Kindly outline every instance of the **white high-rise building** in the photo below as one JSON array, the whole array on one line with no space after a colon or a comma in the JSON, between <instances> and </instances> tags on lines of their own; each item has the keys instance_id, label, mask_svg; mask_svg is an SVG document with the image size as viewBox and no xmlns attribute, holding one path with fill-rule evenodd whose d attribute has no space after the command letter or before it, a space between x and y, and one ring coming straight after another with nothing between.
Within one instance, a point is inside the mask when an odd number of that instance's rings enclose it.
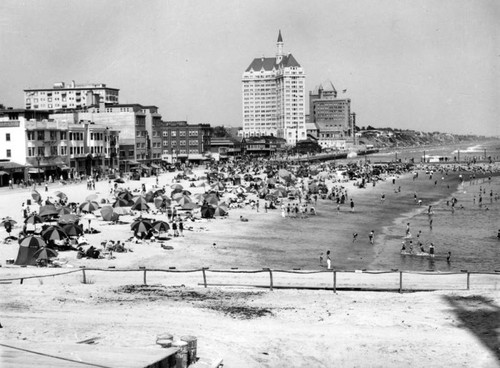
<instances>
[{"instance_id":1,"label":"white high-rise building","mask_svg":"<svg viewBox=\"0 0 500 368\"><path fill-rule=\"evenodd\" d=\"M292 54L283 54L283 39L280 31L277 42L277 52L275 57L267 57L255 58L243 74L242 78L243 132L244 137L270 135L285 138L288 144L295 145L297 141L306 139L305 112L305 74L303 69Z\"/></svg>"}]
</instances>

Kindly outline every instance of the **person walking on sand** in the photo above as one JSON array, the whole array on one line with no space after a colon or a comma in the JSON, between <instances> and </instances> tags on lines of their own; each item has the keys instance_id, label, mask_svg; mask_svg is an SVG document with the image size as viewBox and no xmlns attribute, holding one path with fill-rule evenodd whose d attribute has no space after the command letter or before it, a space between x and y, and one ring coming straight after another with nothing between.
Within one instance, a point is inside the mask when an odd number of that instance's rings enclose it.
<instances>
[{"instance_id":1,"label":"person walking on sand","mask_svg":"<svg viewBox=\"0 0 500 368\"><path fill-rule=\"evenodd\" d=\"M354 212L354 203L352 197L350 200L350 204L351 212Z\"/></svg>"},{"instance_id":2,"label":"person walking on sand","mask_svg":"<svg viewBox=\"0 0 500 368\"><path fill-rule=\"evenodd\" d=\"M327 269L331 269L331 264L330 251L329 249L326 253L327 259Z\"/></svg>"},{"instance_id":3,"label":"person walking on sand","mask_svg":"<svg viewBox=\"0 0 500 368\"><path fill-rule=\"evenodd\" d=\"M374 230L372 230L369 235L369 239L371 244L373 245L374 243Z\"/></svg>"},{"instance_id":4,"label":"person walking on sand","mask_svg":"<svg viewBox=\"0 0 500 368\"><path fill-rule=\"evenodd\" d=\"M433 243L430 243L429 249L429 253L431 258L434 258L435 253L435 249Z\"/></svg>"},{"instance_id":5,"label":"person walking on sand","mask_svg":"<svg viewBox=\"0 0 500 368\"><path fill-rule=\"evenodd\" d=\"M354 243L357 239L358 235L358 233L353 233L353 238L352 242Z\"/></svg>"},{"instance_id":6,"label":"person walking on sand","mask_svg":"<svg viewBox=\"0 0 500 368\"><path fill-rule=\"evenodd\" d=\"M446 260L447 258L447 260L448 265L451 261L451 251L449 251Z\"/></svg>"},{"instance_id":7,"label":"person walking on sand","mask_svg":"<svg viewBox=\"0 0 500 368\"><path fill-rule=\"evenodd\" d=\"M323 264L323 252L321 252L319 258L319 262L321 267Z\"/></svg>"}]
</instances>

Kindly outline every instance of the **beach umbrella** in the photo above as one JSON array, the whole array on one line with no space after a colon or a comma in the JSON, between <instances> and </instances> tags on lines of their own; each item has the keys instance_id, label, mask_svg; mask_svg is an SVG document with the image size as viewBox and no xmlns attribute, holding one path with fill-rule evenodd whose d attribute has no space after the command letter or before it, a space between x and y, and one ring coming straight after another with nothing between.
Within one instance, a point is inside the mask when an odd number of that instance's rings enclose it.
<instances>
[{"instance_id":1,"label":"beach umbrella","mask_svg":"<svg viewBox=\"0 0 500 368\"><path fill-rule=\"evenodd\" d=\"M134 203L131 203L131 201L124 198L117 198L115 202L114 202L112 206L116 208L117 207L129 207Z\"/></svg>"},{"instance_id":2,"label":"beach umbrella","mask_svg":"<svg viewBox=\"0 0 500 368\"><path fill-rule=\"evenodd\" d=\"M69 237L76 237L83 234L83 230L81 226L74 224L76 223L73 223L63 226L63 229Z\"/></svg>"},{"instance_id":3,"label":"beach umbrella","mask_svg":"<svg viewBox=\"0 0 500 368\"><path fill-rule=\"evenodd\" d=\"M155 198L154 192L150 191L148 191L145 195L144 197L146 201L147 202L152 203L154 202L154 198Z\"/></svg>"},{"instance_id":4,"label":"beach umbrella","mask_svg":"<svg viewBox=\"0 0 500 368\"><path fill-rule=\"evenodd\" d=\"M225 190L225 186L224 183L223 183L219 181L220 182L217 182L211 185L211 189L214 190L219 191L223 191Z\"/></svg>"},{"instance_id":5,"label":"beach umbrella","mask_svg":"<svg viewBox=\"0 0 500 368\"><path fill-rule=\"evenodd\" d=\"M36 236L28 236L19 241L19 248L17 257L15 263L17 265L36 265L36 258L33 258L34 253L41 247L46 247L46 244L42 237Z\"/></svg>"},{"instance_id":6,"label":"beach umbrella","mask_svg":"<svg viewBox=\"0 0 500 368\"><path fill-rule=\"evenodd\" d=\"M158 197L154 199L154 203L157 209L158 208L165 207L169 207L171 204L171 199L165 196L163 197Z\"/></svg>"},{"instance_id":7,"label":"beach umbrella","mask_svg":"<svg viewBox=\"0 0 500 368\"><path fill-rule=\"evenodd\" d=\"M41 202L41 196L39 192L35 190L34 189L31 193L31 195L34 201L38 203Z\"/></svg>"},{"instance_id":8,"label":"beach umbrella","mask_svg":"<svg viewBox=\"0 0 500 368\"><path fill-rule=\"evenodd\" d=\"M132 201L133 201L134 197L132 193L131 192L127 190L122 190L124 191L120 191L117 195L118 198L123 199L129 202Z\"/></svg>"},{"instance_id":9,"label":"beach umbrella","mask_svg":"<svg viewBox=\"0 0 500 368\"><path fill-rule=\"evenodd\" d=\"M46 247L43 247L39 249L33 254L33 258L36 260L43 260L47 261L51 258L56 258L58 255L57 251L54 250Z\"/></svg>"},{"instance_id":10,"label":"beach umbrella","mask_svg":"<svg viewBox=\"0 0 500 368\"><path fill-rule=\"evenodd\" d=\"M156 221L152 224L152 228L158 231L159 232L167 232L170 228L169 224L167 222L163 221Z\"/></svg>"},{"instance_id":11,"label":"beach umbrella","mask_svg":"<svg viewBox=\"0 0 500 368\"><path fill-rule=\"evenodd\" d=\"M50 205L41 206L39 212L39 216L43 217L47 216L51 216L59 214L58 213L58 211L54 205L50 204Z\"/></svg>"},{"instance_id":12,"label":"beach umbrella","mask_svg":"<svg viewBox=\"0 0 500 368\"><path fill-rule=\"evenodd\" d=\"M228 214L228 208L224 206L216 206L218 207L214 207L214 211L213 216L224 216Z\"/></svg>"},{"instance_id":13,"label":"beach umbrella","mask_svg":"<svg viewBox=\"0 0 500 368\"><path fill-rule=\"evenodd\" d=\"M192 201L190 197L185 195L183 195L180 197L175 198L175 200L179 205L183 206L187 203L191 203Z\"/></svg>"},{"instance_id":14,"label":"beach umbrella","mask_svg":"<svg viewBox=\"0 0 500 368\"><path fill-rule=\"evenodd\" d=\"M3 218L0 223L2 225L5 227L10 225L10 227L13 227L17 222L8 216L4 218Z\"/></svg>"},{"instance_id":15,"label":"beach umbrella","mask_svg":"<svg viewBox=\"0 0 500 368\"><path fill-rule=\"evenodd\" d=\"M100 204L105 204L110 203L108 199L104 198L103 197L100 201Z\"/></svg>"},{"instance_id":16,"label":"beach umbrella","mask_svg":"<svg viewBox=\"0 0 500 368\"><path fill-rule=\"evenodd\" d=\"M31 224L42 223L44 222L42 218L38 215L37 214L33 214L31 215L24 220L25 224Z\"/></svg>"},{"instance_id":17,"label":"beach umbrella","mask_svg":"<svg viewBox=\"0 0 500 368\"><path fill-rule=\"evenodd\" d=\"M71 214L73 213L69 214L59 215L58 222L58 224L62 225L74 223L78 221L79 219L79 217L75 214Z\"/></svg>"},{"instance_id":18,"label":"beach umbrella","mask_svg":"<svg viewBox=\"0 0 500 368\"><path fill-rule=\"evenodd\" d=\"M171 189L175 191L182 191L184 189L182 185L177 183L171 185Z\"/></svg>"},{"instance_id":19,"label":"beach umbrella","mask_svg":"<svg viewBox=\"0 0 500 368\"><path fill-rule=\"evenodd\" d=\"M219 197L214 193L209 193L205 195L204 199L208 204L215 205L219 202Z\"/></svg>"},{"instance_id":20,"label":"beach umbrella","mask_svg":"<svg viewBox=\"0 0 500 368\"><path fill-rule=\"evenodd\" d=\"M204 181L195 185L198 187L206 187L208 184Z\"/></svg>"},{"instance_id":21,"label":"beach umbrella","mask_svg":"<svg viewBox=\"0 0 500 368\"><path fill-rule=\"evenodd\" d=\"M184 210L191 210L195 209L199 207L199 205L193 202L188 202L181 206L183 207L180 207Z\"/></svg>"},{"instance_id":22,"label":"beach umbrella","mask_svg":"<svg viewBox=\"0 0 500 368\"><path fill-rule=\"evenodd\" d=\"M92 195L88 195L85 199L85 201L96 201L98 198L97 194L90 194Z\"/></svg>"},{"instance_id":23,"label":"beach umbrella","mask_svg":"<svg viewBox=\"0 0 500 368\"><path fill-rule=\"evenodd\" d=\"M122 184L126 182L121 178L118 178L113 181L116 183Z\"/></svg>"},{"instance_id":24,"label":"beach umbrella","mask_svg":"<svg viewBox=\"0 0 500 368\"><path fill-rule=\"evenodd\" d=\"M43 239L47 241L52 240L60 240L68 238L68 236L66 233L61 227L57 226L51 226L44 230L41 235Z\"/></svg>"},{"instance_id":25,"label":"beach umbrella","mask_svg":"<svg viewBox=\"0 0 500 368\"><path fill-rule=\"evenodd\" d=\"M84 201L79 207L82 212L91 212L95 211L99 209L99 205L97 202L93 201Z\"/></svg>"},{"instance_id":26,"label":"beach umbrella","mask_svg":"<svg viewBox=\"0 0 500 368\"><path fill-rule=\"evenodd\" d=\"M7 216L8 217L3 218L1 222L1 223L5 228L10 237L10 234L11 232L13 227L17 222L11 218Z\"/></svg>"},{"instance_id":27,"label":"beach umbrella","mask_svg":"<svg viewBox=\"0 0 500 368\"><path fill-rule=\"evenodd\" d=\"M119 218L119 214L114 211L115 210L113 207L109 206L103 206L100 211L102 216L103 220L108 221L117 221Z\"/></svg>"},{"instance_id":28,"label":"beach umbrella","mask_svg":"<svg viewBox=\"0 0 500 368\"><path fill-rule=\"evenodd\" d=\"M151 222L149 221L151 220L145 219L139 218L139 219L135 221L131 224L131 228L134 232L141 233L145 233L149 232L152 228L153 227Z\"/></svg>"},{"instance_id":29,"label":"beach umbrella","mask_svg":"<svg viewBox=\"0 0 500 368\"><path fill-rule=\"evenodd\" d=\"M130 208L128 207L117 207L115 208L114 209L114 213L118 214L119 215L126 215L130 214Z\"/></svg>"},{"instance_id":30,"label":"beach umbrella","mask_svg":"<svg viewBox=\"0 0 500 368\"><path fill-rule=\"evenodd\" d=\"M61 207L57 209L57 214L60 216L68 214L71 214L72 212L70 208L66 207Z\"/></svg>"},{"instance_id":31,"label":"beach umbrella","mask_svg":"<svg viewBox=\"0 0 500 368\"><path fill-rule=\"evenodd\" d=\"M145 211L150 209L150 208L146 201L143 197L139 197L136 201L132 206L131 208L132 210Z\"/></svg>"},{"instance_id":32,"label":"beach umbrella","mask_svg":"<svg viewBox=\"0 0 500 368\"><path fill-rule=\"evenodd\" d=\"M60 191L56 191L54 195L62 200L67 200L68 198L66 194Z\"/></svg>"},{"instance_id":33,"label":"beach umbrella","mask_svg":"<svg viewBox=\"0 0 500 368\"><path fill-rule=\"evenodd\" d=\"M41 236L32 235L24 238L19 241L20 246L28 248L35 248L37 249L46 246L46 242L44 240Z\"/></svg>"}]
</instances>

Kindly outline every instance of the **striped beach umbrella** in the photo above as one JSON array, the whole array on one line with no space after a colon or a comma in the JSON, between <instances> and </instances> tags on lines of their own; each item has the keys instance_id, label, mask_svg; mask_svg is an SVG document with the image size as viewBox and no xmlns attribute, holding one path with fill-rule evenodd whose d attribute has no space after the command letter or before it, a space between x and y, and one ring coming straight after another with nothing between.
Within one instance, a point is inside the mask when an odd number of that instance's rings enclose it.
<instances>
[{"instance_id":1,"label":"striped beach umbrella","mask_svg":"<svg viewBox=\"0 0 500 368\"><path fill-rule=\"evenodd\" d=\"M152 224L150 220L139 218L139 219L135 221L131 224L131 228L134 232L141 233L145 233L149 232L152 228Z\"/></svg>"},{"instance_id":2,"label":"striped beach umbrella","mask_svg":"<svg viewBox=\"0 0 500 368\"><path fill-rule=\"evenodd\" d=\"M68 214L60 215L58 219L58 224L60 225L64 225L74 223L78 221L79 219L79 217L75 214L69 213L71 214Z\"/></svg>"},{"instance_id":3,"label":"striped beach umbrella","mask_svg":"<svg viewBox=\"0 0 500 368\"><path fill-rule=\"evenodd\" d=\"M166 232L170 229L170 225L167 222L163 221L155 221L152 225L153 229L157 230L159 232Z\"/></svg>"},{"instance_id":4,"label":"striped beach umbrella","mask_svg":"<svg viewBox=\"0 0 500 368\"><path fill-rule=\"evenodd\" d=\"M73 223L63 226L63 229L69 237L76 237L83 234L83 230L81 226L74 224L76 223Z\"/></svg>"},{"instance_id":5,"label":"striped beach umbrella","mask_svg":"<svg viewBox=\"0 0 500 368\"><path fill-rule=\"evenodd\" d=\"M146 211L150 209L150 208L146 201L143 197L140 197L132 206L131 210Z\"/></svg>"},{"instance_id":6,"label":"striped beach umbrella","mask_svg":"<svg viewBox=\"0 0 500 368\"><path fill-rule=\"evenodd\" d=\"M116 208L117 207L130 207L133 203L130 201L124 198L119 198L121 197L117 198L115 202L114 202L112 206Z\"/></svg>"},{"instance_id":7,"label":"striped beach umbrella","mask_svg":"<svg viewBox=\"0 0 500 368\"><path fill-rule=\"evenodd\" d=\"M55 226L51 226L42 232L42 238L47 241L52 240L61 240L66 239L69 237L68 236L64 230L61 227L53 225Z\"/></svg>"},{"instance_id":8,"label":"striped beach umbrella","mask_svg":"<svg viewBox=\"0 0 500 368\"><path fill-rule=\"evenodd\" d=\"M38 215L37 214L33 214L31 215L24 220L25 224L30 224L43 223L43 219Z\"/></svg>"},{"instance_id":9,"label":"striped beach umbrella","mask_svg":"<svg viewBox=\"0 0 500 368\"><path fill-rule=\"evenodd\" d=\"M66 207L61 207L57 209L57 214L60 216L68 214L71 214L72 212L70 208Z\"/></svg>"},{"instance_id":10,"label":"striped beach umbrella","mask_svg":"<svg viewBox=\"0 0 500 368\"><path fill-rule=\"evenodd\" d=\"M93 201L84 201L79 207L82 212L93 212L99 209L99 205L97 202Z\"/></svg>"},{"instance_id":11,"label":"striped beach umbrella","mask_svg":"<svg viewBox=\"0 0 500 368\"><path fill-rule=\"evenodd\" d=\"M46 243L42 237L32 235L34 236L28 236L22 239L19 243L21 247L32 248L36 248L36 249L47 246L46 245Z\"/></svg>"}]
</instances>

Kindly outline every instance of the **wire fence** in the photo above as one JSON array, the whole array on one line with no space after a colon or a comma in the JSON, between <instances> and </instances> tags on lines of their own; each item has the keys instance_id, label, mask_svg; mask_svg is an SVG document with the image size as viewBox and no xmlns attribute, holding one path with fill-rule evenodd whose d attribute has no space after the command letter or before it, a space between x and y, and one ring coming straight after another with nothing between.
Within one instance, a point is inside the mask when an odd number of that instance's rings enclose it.
<instances>
[{"instance_id":1,"label":"wire fence","mask_svg":"<svg viewBox=\"0 0 500 368\"><path fill-rule=\"evenodd\" d=\"M238 287L265 288L270 290L283 289L331 290L335 293L339 290L362 291L388 291L401 293L406 292L448 290L470 290L472 286L476 289L500 290L500 272L476 272L464 270L460 272L428 272L389 270L287 270L265 268L257 270L223 269L211 269L207 267L185 270L173 268L161 269L141 267L132 269L98 268L90 268L83 267L69 271L19 276L0 279L0 283L12 283L18 281L21 285L28 280L52 278L77 274L79 281L84 284L92 284L96 282L99 274L106 274L99 276L101 281L111 285L123 285L126 281L130 282L130 278L115 277L117 273L139 273L139 277L132 279L144 285L162 284L171 286Z\"/></svg>"}]
</instances>

